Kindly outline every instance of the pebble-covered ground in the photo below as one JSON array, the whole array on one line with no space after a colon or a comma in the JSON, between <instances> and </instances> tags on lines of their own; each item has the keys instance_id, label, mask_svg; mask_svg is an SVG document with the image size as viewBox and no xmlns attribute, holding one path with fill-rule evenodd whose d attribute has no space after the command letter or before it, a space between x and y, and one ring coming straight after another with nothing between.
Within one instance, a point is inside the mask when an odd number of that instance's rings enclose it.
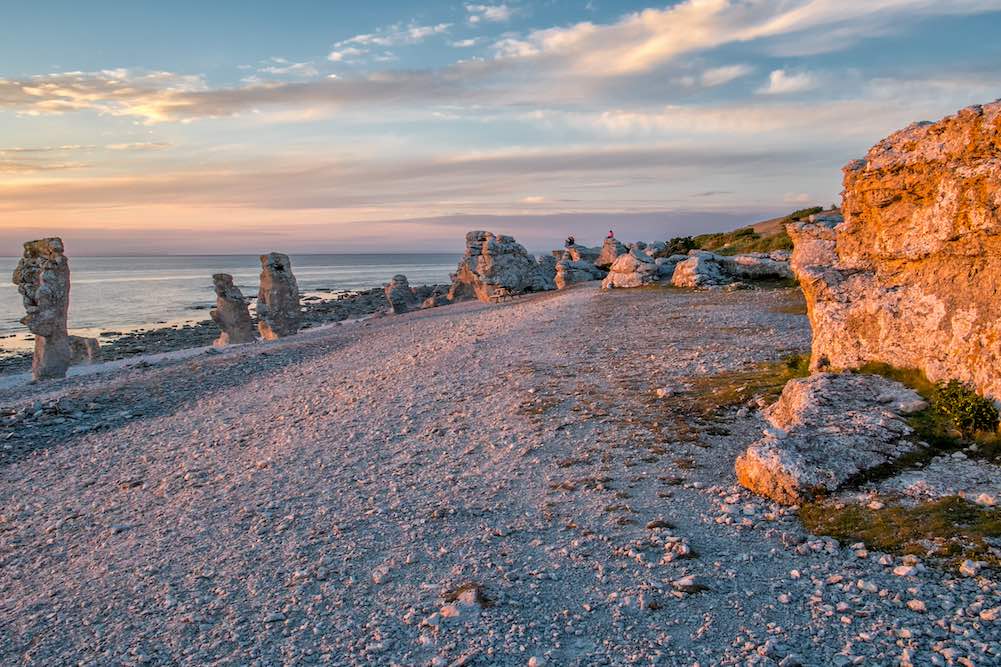
<instances>
[{"instance_id":1,"label":"pebble-covered ground","mask_svg":"<svg viewBox=\"0 0 1001 667\"><path fill-rule=\"evenodd\" d=\"M795 514L736 488L732 461L760 432L763 421L746 407L712 420L690 413L692 380L804 350L809 338L805 317L793 313L794 291L691 292L669 289L599 291L591 285L492 306L468 303L304 333L291 339L109 374L0 391L0 437L0 664L163 665L745 665L992 665L1001 662L1001 599L995 574L983 569L974 576L805 534Z\"/></svg>"}]
</instances>

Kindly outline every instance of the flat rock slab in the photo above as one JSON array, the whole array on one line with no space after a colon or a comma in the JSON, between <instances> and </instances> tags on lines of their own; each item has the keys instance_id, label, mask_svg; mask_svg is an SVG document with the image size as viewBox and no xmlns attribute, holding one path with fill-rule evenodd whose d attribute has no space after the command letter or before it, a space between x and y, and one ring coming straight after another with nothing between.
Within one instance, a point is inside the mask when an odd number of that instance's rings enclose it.
<instances>
[{"instance_id":1,"label":"flat rock slab","mask_svg":"<svg viewBox=\"0 0 1001 667\"><path fill-rule=\"evenodd\" d=\"M947 455L936 457L926 466L917 470L908 470L872 485L868 485L862 490L874 492L881 496L896 496L907 502L919 502L932 501L951 496L958 496L986 507L997 506L1001 497L1001 466L982 460L971 459L960 451Z\"/></svg>"},{"instance_id":2,"label":"flat rock slab","mask_svg":"<svg viewBox=\"0 0 1001 667\"><path fill-rule=\"evenodd\" d=\"M919 395L901 384L876 375L819 373L807 378L791 380L785 387L779 400L763 412L769 424L762 437L737 458L735 468L740 483L748 489L784 504L794 504L835 491L862 473L895 460L916 448L910 437L914 433L904 417L927 407Z\"/></svg>"}]
</instances>

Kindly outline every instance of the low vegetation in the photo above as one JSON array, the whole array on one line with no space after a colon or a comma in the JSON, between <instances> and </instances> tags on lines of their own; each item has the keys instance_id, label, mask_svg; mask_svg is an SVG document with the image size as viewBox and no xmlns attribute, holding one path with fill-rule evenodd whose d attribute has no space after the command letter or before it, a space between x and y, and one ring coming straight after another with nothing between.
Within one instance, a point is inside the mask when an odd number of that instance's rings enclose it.
<instances>
[{"instance_id":1,"label":"low vegetation","mask_svg":"<svg viewBox=\"0 0 1001 667\"><path fill-rule=\"evenodd\" d=\"M778 250L789 250L793 248L792 240L785 231L784 226L785 222L794 222L823 211L823 207L817 206L798 210L776 221L778 232L769 234L757 231L753 225L728 232L704 234L692 237L677 237L670 240L665 254L687 254L690 250L697 249L705 250L724 255L730 255L754 252L770 252Z\"/></svg>"},{"instance_id":2,"label":"low vegetation","mask_svg":"<svg viewBox=\"0 0 1001 667\"><path fill-rule=\"evenodd\" d=\"M744 370L712 375L696 377L685 395L689 400L685 404L693 413L707 416L726 408L742 405L755 398L771 403L777 400L787 382L791 379L809 375L809 354L792 354L778 361L761 363Z\"/></svg>"},{"instance_id":3,"label":"low vegetation","mask_svg":"<svg viewBox=\"0 0 1001 667\"><path fill-rule=\"evenodd\" d=\"M917 437L929 444L932 450L925 454L930 456L943 451L949 451L976 445L972 455L996 461L1001 460L1001 436L998 432L999 414L992 401L981 396L964 384L955 380L937 383L932 382L919 370L898 368L882 363L871 363L860 367L860 372L873 373L898 381L914 390L928 402L928 408L910 417L909 422L916 432Z\"/></svg>"},{"instance_id":4,"label":"low vegetation","mask_svg":"<svg viewBox=\"0 0 1001 667\"><path fill-rule=\"evenodd\" d=\"M838 504L828 501L808 503L801 507L799 514L804 526L814 534L828 535L847 543L862 541L871 549L897 554L932 555L955 561L966 559L981 560L995 566L1001 565L1001 560L991 554L987 538L1001 538L1001 510L981 507L956 495L912 506L887 505L879 509L853 504Z\"/></svg>"}]
</instances>

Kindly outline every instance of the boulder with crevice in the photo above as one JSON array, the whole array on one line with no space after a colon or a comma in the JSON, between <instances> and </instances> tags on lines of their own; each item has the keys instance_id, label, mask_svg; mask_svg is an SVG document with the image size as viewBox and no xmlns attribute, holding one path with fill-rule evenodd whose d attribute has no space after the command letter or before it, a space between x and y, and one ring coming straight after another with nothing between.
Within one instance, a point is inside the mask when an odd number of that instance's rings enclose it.
<instances>
[{"instance_id":1,"label":"boulder with crevice","mask_svg":"<svg viewBox=\"0 0 1001 667\"><path fill-rule=\"evenodd\" d=\"M216 299L216 306L209 313L211 318L221 330L220 336L212 343L217 347L233 344L240 344L253 342L256 338L255 327L242 291L234 283L233 275L222 273L212 275Z\"/></svg>"},{"instance_id":2,"label":"boulder with crevice","mask_svg":"<svg viewBox=\"0 0 1001 667\"><path fill-rule=\"evenodd\" d=\"M786 384L778 401L766 409L763 414L769 425L762 437L737 458L735 468L739 482L748 489L783 504L795 504L832 493L874 468L893 462L917 447L912 438L914 431L905 417L928 407L919 395L900 383L876 375L819 373L806 378L791 380Z\"/></svg>"},{"instance_id":3,"label":"boulder with crevice","mask_svg":"<svg viewBox=\"0 0 1001 667\"><path fill-rule=\"evenodd\" d=\"M292 270L290 259L286 254L274 252L260 256L262 267L257 305L258 327L261 337L265 340L272 340L296 334L301 326L302 317L298 285Z\"/></svg>"},{"instance_id":4,"label":"boulder with crevice","mask_svg":"<svg viewBox=\"0 0 1001 667\"><path fill-rule=\"evenodd\" d=\"M1001 101L965 109L936 123L916 123L877 143L865 157L844 167L843 221L832 214L786 226L794 244L792 265L805 294L813 334L812 359L813 368L855 368L872 361L919 369L934 381L956 379L972 385L979 393L1001 400L1001 251Z\"/></svg>"},{"instance_id":5,"label":"boulder with crevice","mask_svg":"<svg viewBox=\"0 0 1001 667\"><path fill-rule=\"evenodd\" d=\"M466 249L463 257L460 261L448 297L450 302L475 298L489 303L495 297L550 290L555 287L543 272L542 266L513 237L484 231L473 231L466 234Z\"/></svg>"},{"instance_id":6,"label":"boulder with crevice","mask_svg":"<svg viewBox=\"0 0 1001 667\"><path fill-rule=\"evenodd\" d=\"M68 261L64 254L64 245L60 238L54 237L27 242L23 247L23 255L14 271L12 279L22 297L26 315L20 320L35 336L32 372L34 380L64 378L72 358L71 344L67 326L70 286L70 271Z\"/></svg>"},{"instance_id":7,"label":"boulder with crevice","mask_svg":"<svg viewBox=\"0 0 1001 667\"><path fill-rule=\"evenodd\" d=\"M595 280L599 280L605 277L606 272L599 269L593 264L587 261L572 261L568 259L563 259L556 264L556 273L554 282L557 289L564 289L573 284L591 281Z\"/></svg>"},{"instance_id":8,"label":"boulder with crevice","mask_svg":"<svg viewBox=\"0 0 1001 667\"><path fill-rule=\"evenodd\" d=\"M696 288L703 288L723 286L733 282L733 278L724 270L724 264L718 255L707 251L693 250L687 259L678 262L672 275L672 284L677 287Z\"/></svg>"}]
</instances>

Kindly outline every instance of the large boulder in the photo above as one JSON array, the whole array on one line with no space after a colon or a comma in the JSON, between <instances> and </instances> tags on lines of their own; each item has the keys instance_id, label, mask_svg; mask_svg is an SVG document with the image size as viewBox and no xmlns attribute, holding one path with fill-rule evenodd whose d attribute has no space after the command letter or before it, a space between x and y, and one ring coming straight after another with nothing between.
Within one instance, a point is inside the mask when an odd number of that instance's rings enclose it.
<instances>
[{"instance_id":1,"label":"large boulder","mask_svg":"<svg viewBox=\"0 0 1001 667\"><path fill-rule=\"evenodd\" d=\"M598 260L602 252L603 248L590 247L577 244L571 244L564 249L564 258L576 262L584 261L593 264Z\"/></svg>"},{"instance_id":2,"label":"large boulder","mask_svg":"<svg viewBox=\"0 0 1001 667\"><path fill-rule=\"evenodd\" d=\"M920 369L932 380L957 379L972 385L981 393L1001 400L1001 309L997 306L1001 288L1001 101L969 108L935 123L918 123L894 134L874 146L865 157L844 167L843 223L832 217L787 225L795 246L792 265L806 296L813 336L812 363L815 368L853 368L872 361Z\"/></svg>"},{"instance_id":3,"label":"large boulder","mask_svg":"<svg viewBox=\"0 0 1001 667\"><path fill-rule=\"evenodd\" d=\"M599 269L592 263L584 260L578 261L572 261L568 259L563 259L556 264L556 273L554 281L557 289L564 289L570 285L576 283L599 280L606 276L606 272Z\"/></svg>"},{"instance_id":4,"label":"large boulder","mask_svg":"<svg viewBox=\"0 0 1001 667\"><path fill-rule=\"evenodd\" d=\"M548 280L538 262L513 237L482 231L473 231L466 234L466 251L460 262L447 298L451 301L473 298L488 302L495 296L516 294L554 289L553 283Z\"/></svg>"},{"instance_id":5,"label":"large boulder","mask_svg":"<svg viewBox=\"0 0 1001 667\"><path fill-rule=\"evenodd\" d=\"M262 267L257 305L258 326L262 339L272 340L298 333L302 318L300 303L300 296L297 282L292 272L290 258L284 254L274 252L260 256Z\"/></svg>"},{"instance_id":6,"label":"large boulder","mask_svg":"<svg viewBox=\"0 0 1001 667\"><path fill-rule=\"evenodd\" d=\"M100 341L96 338L70 335L69 339L71 355L71 363L75 365L89 365L97 363L100 359Z\"/></svg>"},{"instance_id":7,"label":"large boulder","mask_svg":"<svg viewBox=\"0 0 1001 667\"><path fill-rule=\"evenodd\" d=\"M753 444L736 460L735 467L739 482L748 489L784 504L795 504L833 492L866 471L893 461L917 447L909 437L914 433L904 416L927 407L919 395L899 383L874 375L818 373L808 378L792 380L786 384L779 400L763 412L769 425L762 438Z\"/></svg>"},{"instance_id":8,"label":"large boulder","mask_svg":"<svg viewBox=\"0 0 1001 667\"><path fill-rule=\"evenodd\" d=\"M778 280L795 278L788 260L781 260L764 253L749 253L732 256L720 256L718 260L722 265L726 273L739 280L750 281L774 279Z\"/></svg>"},{"instance_id":9,"label":"large boulder","mask_svg":"<svg viewBox=\"0 0 1001 667\"><path fill-rule=\"evenodd\" d=\"M414 291L410 286L407 277L401 273L393 276L389 283L384 286L384 292L392 313L395 314L402 314L407 312L418 305L419 301Z\"/></svg>"},{"instance_id":10,"label":"large boulder","mask_svg":"<svg viewBox=\"0 0 1001 667\"><path fill-rule=\"evenodd\" d=\"M252 343L256 338L254 325L244 296L239 288L233 283L233 275L222 273L212 275L216 298L216 307L210 311L210 317L219 327L221 331L220 335L212 344L218 347L230 344Z\"/></svg>"},{"instance_id":11,"label":"large boulder","mask_svg":"<svg viewBox=\"0 0 1001 667\"><path fill-rule=\"evenodd\" d=\"M593 263L599 268L608 271L618 257L630 251L626 246L614 238L607 238L604 242L600 253Z\"/></svg>"},{"instance_id":12,"label":"large boulder","mask_svg":"<svg viewBox=\"0 0 1001 667\"><path fill-rule=\"evenodd\" d=\"M536 259L544 279L552 283L555 289L555 283L558 259L553 255L538 255Z\"/></svg>"},{"instance_id":13,"label":"large boulder","mask_svg":"<svg viewBox=\"0 0 1001 667\"><path fill-rule=\"evenodd\" d=\"M24 243L23 254L13 274L12 280L21 295L26 314L20 321L35 335L34 352L32 367L33 380L64 378L72 358L71 343L67 328L70 285L70 271L62 240L58 238L47 238Z\"/></svg>"},{"instance_id":14,"label":"large boulder","mask_svg":"<svg viewBox=\"0 0 1001 667\"><path fill-rule=\"evenodd\" d=\"M676 264L672 277L672 284L677 287L698 288L713 287L727 285L733 282L733 278L726 271L724 267L726 264L720 256L706 251L693 250L688 258Z\"/></svg>"},{"instance_id":15,"label":"large boulder","mask_svg":"<svg viewBox=\"0 0 1001 667\"><path fill-rule=\"evenodd\" d=\"M633 288L656 283L660 278L660 270L653 258L635 249L618 257L612 265L608 274L602 284L603 289L622 288Z\"/></svg>"}]
</instances>

